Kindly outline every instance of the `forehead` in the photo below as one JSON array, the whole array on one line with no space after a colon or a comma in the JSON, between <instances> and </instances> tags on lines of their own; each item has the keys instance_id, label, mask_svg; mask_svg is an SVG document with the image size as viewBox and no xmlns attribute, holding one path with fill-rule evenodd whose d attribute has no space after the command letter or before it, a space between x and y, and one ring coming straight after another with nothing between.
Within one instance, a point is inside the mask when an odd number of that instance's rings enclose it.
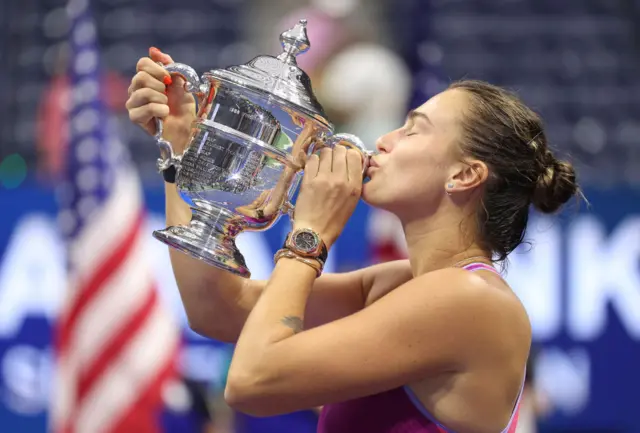
<instances>
[{"instance_id":1,"label":"forehead","mask_svg":"<svg viewBox=\"0 0 640 433\"><path fill-rule=\"evenodd\" d=\"M434 126L444 129L451 129L461 120L465 109L469 102L469 97L465 92L459 89L450 89L434 96L415 110L425 114L431 119Z\"/></svg>"}]
</instances>

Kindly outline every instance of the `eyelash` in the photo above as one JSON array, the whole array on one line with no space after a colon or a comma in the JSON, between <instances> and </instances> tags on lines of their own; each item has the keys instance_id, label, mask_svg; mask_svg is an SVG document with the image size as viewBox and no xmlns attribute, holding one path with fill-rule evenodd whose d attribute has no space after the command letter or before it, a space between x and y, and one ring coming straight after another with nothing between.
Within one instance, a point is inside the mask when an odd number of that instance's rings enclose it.
<instances>
[{"instance_id":1,"label":"eyelash","mask_svg":"<svg viewBox=\"0 0 640 433\"><path fill-rule=\"evenodd\" d=\"M412 128L405 128L404 133L404 134L406 137L414 135L417 135L417 133L408 131Z\"/></svg>"}]
</instances>

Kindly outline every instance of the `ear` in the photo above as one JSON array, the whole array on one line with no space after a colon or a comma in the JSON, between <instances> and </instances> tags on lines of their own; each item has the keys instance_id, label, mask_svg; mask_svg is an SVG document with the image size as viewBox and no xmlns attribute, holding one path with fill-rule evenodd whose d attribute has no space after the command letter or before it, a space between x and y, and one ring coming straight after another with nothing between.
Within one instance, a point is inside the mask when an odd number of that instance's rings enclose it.
<instances>
[{"instance_id":1,"label":"ear","mask_svg":"<svg viewBox=\"0 0 640 433\"><path fill-rule=\"evenodd\" d=\"M450 193L468 191L473 189L483 184L487 180L489 172L487 165L483 162L478 160L467 160L456 164L447 184L447 191Z\"/></svg>"}]
</instances>

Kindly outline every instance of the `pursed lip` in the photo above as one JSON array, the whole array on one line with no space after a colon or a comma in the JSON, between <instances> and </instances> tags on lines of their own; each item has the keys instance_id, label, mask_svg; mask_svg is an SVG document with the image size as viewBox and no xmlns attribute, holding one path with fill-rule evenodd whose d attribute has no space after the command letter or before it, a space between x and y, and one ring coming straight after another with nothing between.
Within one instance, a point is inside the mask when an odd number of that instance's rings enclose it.
<instances>
[{"instance_id":1,"label":"pursed lip","mask_svg":"<svg viewBox=\"0 0 640 433\"><path fill-rule=\"evenodd\" d=\"M372 173L376 170L380 168L380 167L376 161L373 157L370 157L368 162L368 166L366 172L364 173L368 176L366 177L371 177Z\"/></svg>"},{"instance_id":2,"label":"pursed lip","mask_svg":"<svg viewBox=\"0 0 640 433\"><path fill-rule=\"evenodd\" d=\"M370 177L372 174L374 172L379 169L379 166L371 164L369 166L366 171L366 175Z\"/></svg>"}]
</instances>

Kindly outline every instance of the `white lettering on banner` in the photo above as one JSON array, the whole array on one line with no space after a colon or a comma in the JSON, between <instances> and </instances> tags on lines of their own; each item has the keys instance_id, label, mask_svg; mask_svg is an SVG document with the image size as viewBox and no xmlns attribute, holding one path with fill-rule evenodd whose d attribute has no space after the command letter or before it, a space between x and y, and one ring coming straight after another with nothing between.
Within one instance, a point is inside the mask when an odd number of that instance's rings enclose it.
<instances>
[{"instance_id":1,"label":"white lettering on banner","mask_svg":"<svg viewBox=\"0 0 640 433\"><path fill-rule=\"evenodd\" d=\"M20 220L13 232L0 264L0 338L13 337L20 329L26 316L53 318L59 309L62 294L65 289L65 281L64 248L53 220L47 216L35 214L27 216Z\"/></svg>"},{"instance_id":2,"label":"white lettering on banner","mask_svg":"<svg viewBox=\"0 0 640 433\"><path fill-rule=\"evenodd\" d=\"M1 362L2 383L5 385L2 394L3 403L14 412L24 415L33 415L45 411L47 407L52 375L52 354L50 349L39 349L35 347L24 345L16 345L7 350Z\"/></svg>"},{"instance_id":3,"label":"white lettering on banner","mask_svg":"<svg viewBox=\"0 0 640 433\"><path fill-rule=\"evenodd\" d=\"M567 415L574 415L582 411L588 403L590 395L591 370L589 354L583 349L573 349L566 352L556 348L546 348L540 352L536 364L537 372L535 382L535 387L544 392L545 396L551 400L553 408L559 410Z\"/></svg>"},{"instance_id":4,"label":"white lettering on banner","mask_svg":"<svg viewBox=\"0 0 640 433\"><path fill-rule=\"evenodd\" d=\"M27 345L19 345L11 346L0 360L0 405L4 405L13 412L25 416L39 415L47 410L51 388L53 361L52 351L50 347L42 349ZM229 355L224 347L198 344L185 347L181 354L180 363L181 370L185 377L194 380L212 382L218 387L222 387Z\"/></svg>"},{"instance_id":5,"label":"white lettering on banner","mask_svg":"<svg viewBox=\"0 0 640 433\"><path fill-rule=\"evenodd\" d=\"M584 217L577 220L570 228L569 245L569 257L570 265L567 324L569 335L577 341L591 341L600 337L605 330L608 322L607 307L611 306L622 323L624 328L633 339L640 340L640 217L631 217L623 220L608 238L603 226L593 217Z\"/></svg>"},{"instance_id":6,"label":"white lettering on banner","mask_svg":"<svg viewBox=\"0 0 640 433\"><path fill-rule=\"evenodd\" d=\"M510 256L507 271L507 279L526 307L532 324L533 338L539 342L553 338L562 328L561 275L561 228L551 220L546 218L537 218L530 221L526 239L531 241L531 245L522 245Z\"/></svg>"}]
</instances>

